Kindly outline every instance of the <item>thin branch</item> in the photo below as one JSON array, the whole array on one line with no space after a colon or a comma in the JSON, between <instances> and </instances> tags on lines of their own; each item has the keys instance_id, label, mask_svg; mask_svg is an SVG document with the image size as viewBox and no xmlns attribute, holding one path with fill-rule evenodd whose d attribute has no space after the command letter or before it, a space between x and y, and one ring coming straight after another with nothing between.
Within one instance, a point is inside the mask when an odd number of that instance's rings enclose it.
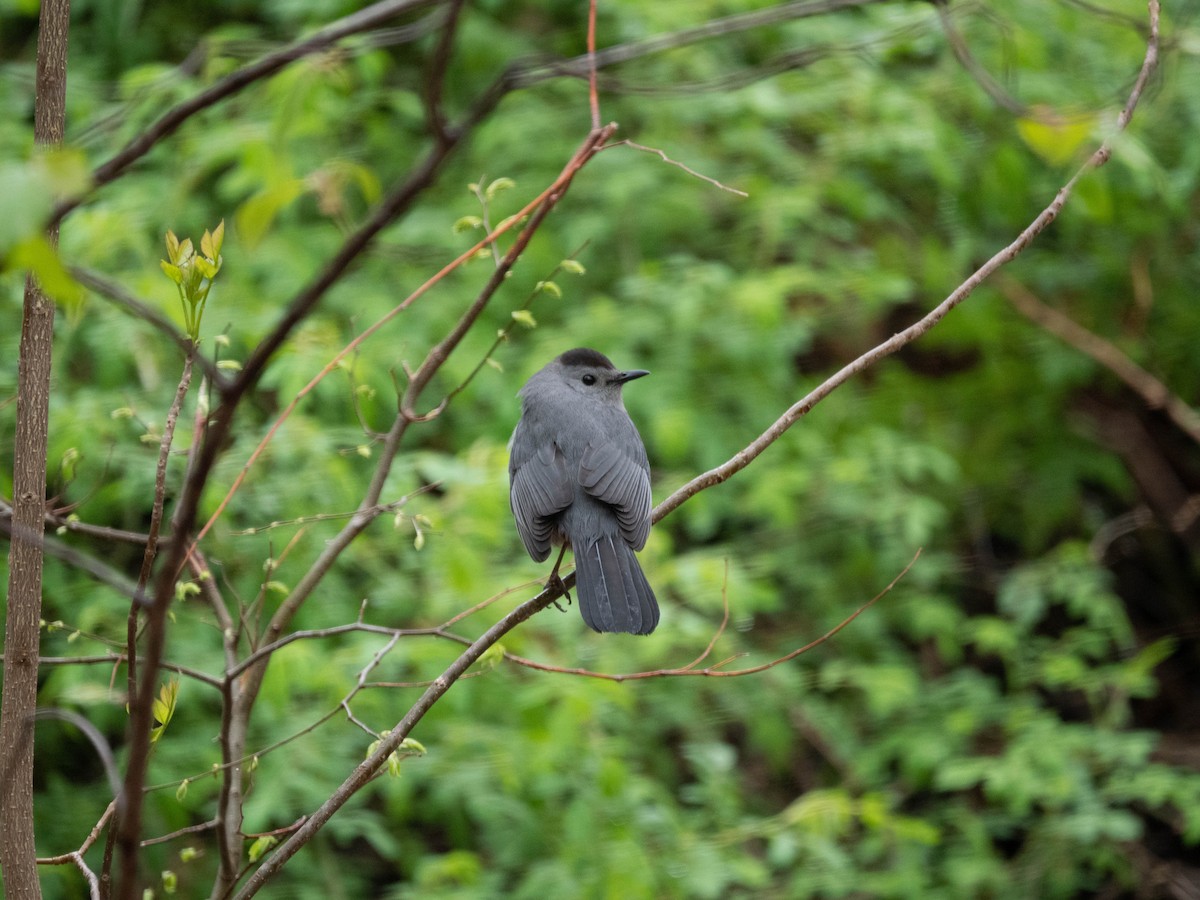
<instances>
[{"instance_id":1,"label":"thin branch","mask_svg":"<svg viewBox=\"0 0 1200 900\"><path fill-rule=\"evenodd\" d=\"M116 179L161 141L172 134L190 118L200 112L239 92L253 83L271 75L293 62L331 47L344 38L372 28L394 17L426 6L436 0L383 0L331 23L304 39L277 50L221 79L207 89L173 107L92 173L93 190ZM60 202L53 212L52 223L58 223L66 215L84 202L85 197L81 196Z\"/></svg>"},{"instance_id":2,"label":"thin branch","mask_svg":"<svg viewBox=\"0 0 1200 900\"><path fill-rule=\"evenodd\" d=\"M426 117L429 130L437 142L446 143L451 141L446 118L442 105L445 80L464 0L449 0L449 7L442 25L442 29L425 78L426 86L425 95Z\"/></svg>"},{"instance_id":3,"label":"thin branch","mask_svg":"<svg viewBox=\"0 0 1200 900\"><path fill-rule=\"evenodd\" d=\"M235 679L249 669L293 642L304 640L321 639L349 633L363 633L385 635L392 638L441 635L445 626L434 626L423 628L400 629L360 622L356 622L327 628L293 631L273 642L260 647L253 653L241 660L238 664L227 671L226 678Z\"/></svg>"},{"instance_id":4,"label":"thin branch","mask_svg":"<svg viewBox=\"0 0 1200 900\"><path fill-rule=\"evenodd\" d=\"M141 597L149 581L158 548L158 536L161 524L165 499L167 469L176 426L183 402L190 387L196 349L191 342L185 356L182 374L174 397L165 420L156 467L155 488L148 534L136 587L135 600L131 603L127 617L126 640L128 697L133 703L137 690L137 642L140 611L144 604L137 599Z\"/></svg>"},{"instance_id":5,"label":"thin branch","mask_svg":"<svg viewBox=\"0 0 1200 900\"><path fill-rule=\"evenodd\" d=\"M589 0L588 9L586 48L587 71L589 91L589 104L591 115L591 125L593 133L601 128L601 117L598 94L597 81L596 48L596 24L597 0Z\"/></svg>"},{"instance_id":6,"label":"thin branch","mask_svg":"<svg viewBox=\"0 0 1200 900\"><path fill-rule=\"evenodd\" d=\"M995 254L923 318L848 364L791 407L757 438L724 463L694 478L671 494L654 509L651 519L656 523L700 491L723 482L744 468L818 403L852 377L926 333L972 293L982 282L1004 265L1017 257L1031 242L1056 219L1070 197L1078 181L1087 173L1105 164L1111 156L1113 138L1127 127L1158 60L1159 32L1159 0L1149 0L1150 33L1143 62L1134 86L1118 118L1115 130L1060 190L1052 202L1007 246Z\"/></svg>"},{"instance_id":7,"label":"thin branch","mask_svg":"<svg viewBox=\"0 0 1200 900\"><path fill-rule=\"evenodd\" d=\"M540 194L534 208L532 202L509 221L519 221L528 213L531 217L473 302L446 336L430 350L422 364L412 376L401 406L403 416L410 421L427 418L416 413L414 409L421 392L465 336L501 285L545 219L566 193L576 175L600 150L616 130L615 123L591 132L551 186Z\"/></svg>"},{"instance_id":8,"label":"thin branch","mask_svg":"<svg viewBox=\"0 0 1200 900\"><path fill-rule=\"evenodd\" d=\"M454 388L445 395L439 406L444 408L470 385L478 374L489 361L498 347L509 339L510 333L516 322L515 318L498 331L491 344L468 375ZM563 269L563 263L568 260L575 261L589 243L585 241L583 244L557 264L544 278L540 280L528 294L518 310L525 310L531 307L534 300L543 293L543 286L554 280ZM501 264L497 253L497 265ZM492 248L496 247L494 242Z\"/></svg>"},{"instance_id":9,"label":"thin branch","mask_svg":"<svg viewBox=\"0 0 1200 900\"><path fill-rule=\"evenodd\" d=\"M39 666L49 665L53 666L66 665L119 665L126 662L126 658L123 654L102 654L82 656L39 656L38 661ZM214 688L220 688L221 680L202 671L183 665L164 660L161 664L160 668L177 673Z\"/></svg>"},{"instance_id":10,"label":"thin branch","mask_svg":"<svg viewBox=\"0 0 1200 900\"><path fill-rule=\"evenodd\" d=\"M728 620L728 607L726 603L724 619L703 654L693 662L677 668L618 674L603 673L581 668L568 668L534 661L505 651L505 659L527 668L559 674L581 676L617 682L651 679L651 678L701 676L706 677L741 677L759 673L787 662L827 642L888 594L907 574L923 552L919 548L911 560L888 584L885 588L834 627L812 641L781 656L759 665L733 670L723 669L725 665L744 654L736 654L703 669L695 669L696 664L708 655Z\"/></svg>"},{"instance_id":11,"label":"thin branch","mask_svg":"<svg viewBox=\"0 0 1200 900\"><path fill-rule=\"evenodd\" d=\"M555 589L547 588L509 613L477 639L431 684L388 735L381 740L374 753L358 765L326 801L282 844L264 861L235 896L235 900L244 900L255 895L265 884L356 792L373 778L425 714L470 666L509 631L552 603L559 595Z\"/></svg>"},{"instance_id":12,"label":"thin branch","mask_svg":"<svg viewBox=\"0 0 1200 900\"><path fill-rule=\"evenodd\" d=\"M974 58L967 43L955 25L948 0L933 0L944 35L955 57L963 68L976 82L985 93L999 106L1015 116L1023 116L1027 114L1027 106L1008 94L991 76L989 72Z\"/></svg>"},{"instance_id":13,"label":"thin branch","mask_svg":"<svg viewBox=\"0 0 1200 900\"><path fill-rule=\"evenodd\" d=\"M759 10L732 15L671 33L612 47L564 60L533 62L521 68L515 77L518 86L524 87L549 78L564 76L589 77L594 70L707 40L770 25L827 14L840 10L871 5L889 0L794 0Z\"/></svg>"},{"instance_id":14,"label":"thin branch","mask_svg":"<svg viewBox=\"0 0 1200 900\"><path fill-rule=\"evenodd\" d=\"M1002 293L1018 312L1050 333L1091 358L1115 375L1137 394L1152 409L1161 409L1179 429L1200 446L1200 414L1159 379L1141 367L1110 342L1080 325L1060 311L1045 304L1013 277L1000 278L998 285Z\"/></svg>"},{"instance_id":15,"label":"thin branch","mask_svg":"<svg viewBox=\"0 0 1200 900\"><path fill-rule=\"evenodd\" d=\"M355 511L328 513L319 513L286 520L275 520L266 525L231 531L230 535L241 536L250 536L264 533L278 528L300 526L318 522L337 521L349 519L361 511ZM376 505L375 514L384 514L397 511L405 506L411 498L441 487L441 482L435 482L421 487L395 501Z\"/></svg>"},{"instance_id":16,"label":"thin branch","mask_svg":"<svg viewBox=\"0 0 1200 900\"><path fill-rule=\"evenodd\" d=\"M44 553L86 573L98 582L111 588L135 602L146 604L148 600L145 595L139 591L135 583L123 573L104 562L71 546L55 537L46 534L42 539ZM21 528L13 523L6 504L0 503L0 535L11 536Z\"/></svg>"},{"instance_id":17,"label":"thin branch","mask_svg":"<svg viewBox=\"0 0 1200 900\"><path fill-rule=\"evenodd\" d=\"M728 594L728 585L729 563L727 558L724 562L724 570L722 584L722 597L723 613L722 620L704 650L691 662L681 668L685 670L693 669L711 654L717 642L725 632L730 618L730 608Z\"/></svg>"},{"instance_id":18,"label":"thin branch","mask_svg":"<svg viewBox=\"0 0 1200 900\"><path fill-rule=\"evenodd\" d=\"M154 838L147 838L141 842L141 847L148 847L172 841L184 836L201 833L215 829L219 824L218 820L213 819L205 822L187 826Z\"/></svg>"},{"instance_id":19,"label":"thin branch","mask_svg":"<svg viewBox=\"0 0 1200 900\"><path fill-rule=\"evenodd\" d=\"M633 149L657 155L667 164L677 167L692 176L708 183L722 190L744 198L750 197L748 193L726 185L715 179L700 173L680 162L671 158L661 149L645 146L629 140L624 140L607 145L605 149L610 147L627 146Z\"/></svg>"}]
</instances>

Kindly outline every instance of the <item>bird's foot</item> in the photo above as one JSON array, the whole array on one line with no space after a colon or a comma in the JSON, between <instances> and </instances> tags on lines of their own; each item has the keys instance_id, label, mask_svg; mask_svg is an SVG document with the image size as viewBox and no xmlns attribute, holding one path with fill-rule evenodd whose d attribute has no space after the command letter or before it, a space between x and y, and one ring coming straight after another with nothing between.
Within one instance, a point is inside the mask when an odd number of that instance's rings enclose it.
<instances>
[{"instance_id":1,"label":"bird's foot","mask_svg":"<svg viewBox=\"0 0 1200 900\"><path fill-rule=\"evenodd\" d=\"M570 593L560 575L558 574L556 569L547 580L547 587L561 591L563 598L569 607L572 602ZM551 603L561 612L567 611L556 600Z\"/></svg>"}]
</instances>

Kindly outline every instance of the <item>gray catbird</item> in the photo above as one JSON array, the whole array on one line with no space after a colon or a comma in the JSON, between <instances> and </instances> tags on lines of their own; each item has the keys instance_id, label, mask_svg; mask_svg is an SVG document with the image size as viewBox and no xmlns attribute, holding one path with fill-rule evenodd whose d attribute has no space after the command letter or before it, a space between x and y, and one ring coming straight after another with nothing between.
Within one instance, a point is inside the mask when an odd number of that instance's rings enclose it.
<instances>
[{"instance_id":1,"label":"gray catbird","mask_svg":"<svg viewBox=\"0 0 1200 900\"><path fill-rule=\"evenodd\" d=\"M590 348L568 350L532 376L519 393L523 411L512 437L510 463L510 504L524 545L535 562L547 559L552 545L570 546L575 556L579 607L586 624L596 631L650 634L659 622L659 606L633 552L644 547L650 529L651 493L647 455L639 434L622 403L622 385L650 373L643 370L618 371L606 356ZM551 578L557 578L557 562Z\"/></svg>"}]
</instances>

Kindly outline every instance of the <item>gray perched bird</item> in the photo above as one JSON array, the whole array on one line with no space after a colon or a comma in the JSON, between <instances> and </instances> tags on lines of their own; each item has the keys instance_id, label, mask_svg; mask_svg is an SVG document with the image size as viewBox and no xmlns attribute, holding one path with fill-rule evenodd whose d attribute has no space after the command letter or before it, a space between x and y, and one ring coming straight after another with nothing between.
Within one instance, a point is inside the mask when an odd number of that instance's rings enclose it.
<instances>
[{"instance_id":1,"label":"gray perched bird","mask_svg":"<svg viewBox=\"0 0 1200 900\"><path fill-rule=\"evenodd\" d=\"M659 622L659 607L634 553L645 545L650 528L651 492L647 454L640 437L622 402L622 385L650 373L643 370L618 371L604 354L582 347L564 353L533 375L521 390L522 414L510 441L510 503L521 538L532 559L539 562L548 558L552 544L563 546L550 579L558 579L558 566L568 544L574 552L579 608L586 624L596 631L650 634Z\"/></svg>"}]
</instances>

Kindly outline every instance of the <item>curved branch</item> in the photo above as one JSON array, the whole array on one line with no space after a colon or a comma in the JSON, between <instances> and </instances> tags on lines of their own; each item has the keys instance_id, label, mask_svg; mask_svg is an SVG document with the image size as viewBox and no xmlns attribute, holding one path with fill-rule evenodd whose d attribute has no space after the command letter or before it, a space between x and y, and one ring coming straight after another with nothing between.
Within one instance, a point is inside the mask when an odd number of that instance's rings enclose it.
<instances>
[{"instance_id":1,"label":"curved branch","mask_svg":"<svg viewBox=\"0 0 1200 900\"><path fill-rule=\"evenodd\" d=\"M705 650L692 662L681 667L620 674L604 673L582 668L567 668L539 662L505 651L505 659L527 668L554 673L589 677L597 679L619 682L665 677L699 676L704 677L740 677L758 673L785 663L829 641L890 592L908 573L921 555L922 549L918 549L910 562L876 595L832 628L817 638L778 657L761 664L733 670L722 668L736 657L729 657L701 669L696 666L711 653L712 649L728 622L728 606L726 605L723 620Z\"/></svg>"}]
</instances>

